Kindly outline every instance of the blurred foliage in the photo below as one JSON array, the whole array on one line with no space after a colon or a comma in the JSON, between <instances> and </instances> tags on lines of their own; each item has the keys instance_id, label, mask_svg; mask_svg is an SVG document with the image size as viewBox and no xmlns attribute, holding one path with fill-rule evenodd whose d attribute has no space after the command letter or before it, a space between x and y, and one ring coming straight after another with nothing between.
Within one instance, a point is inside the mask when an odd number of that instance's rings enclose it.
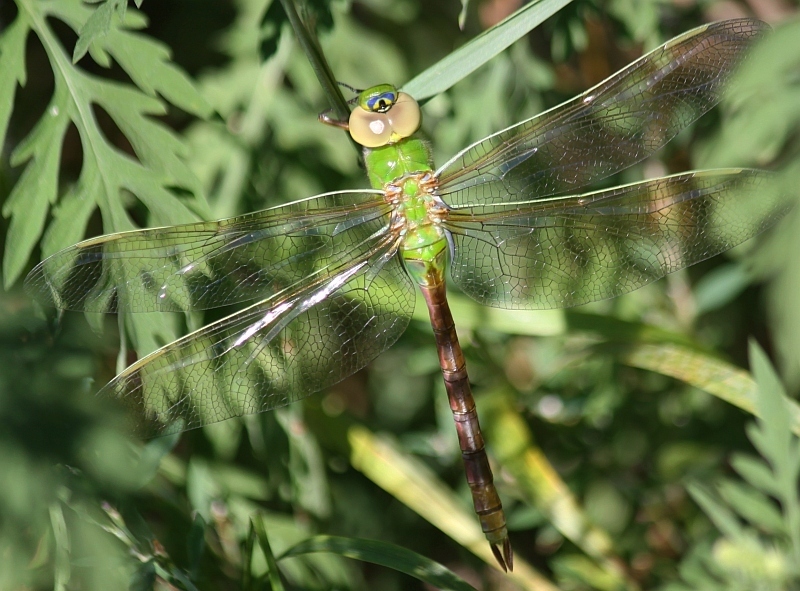
<instances>
[{"instance_id":1,"label":"blurred foliage","mask_svg":"<svg viewBox=\"0 0 800 591\"><path fill-rule=\"evenodd\" d=\"M275 1L252 0L161 2L17 0L0 4L0 186L5 292L0 298L0 589L280 589L413 589L424 583L491 589L800 589L797 405L785 397L762 352L751 352L758 388L744 371L751 335L774 356L791 395L800 386L799 213L794 211L776 229L740 248L623 297L569 311L511 312L485 309L454 292L453 305L519 561L512 576L497 573L472 512L428 321L420 314L400 341L363 371L299 405L141 444L125 437L119 411L90 394L130 360L127 345L142 355L218 315L138 315L119 321L67 314L50 323L24 297L16 281L40 258L85 236L135 227L230 216L326 191L366 186L356 153L340 131L318 125L316 114L329 106ZM789 193L799 187L800 27L794 2L576 0L424 107L424 128L439 163L469 143L576 95L656 45L705 21L751 14L766 19L777 29L749 59L727 101L651 159L612 180L623 182L713 166L755 166L777 170ZM337 78L359 88L385 80L402 85L509 15L519 1L365 0L315 3L321 46Z\"/></svg>"},{"instance_id":2,"label":"blurred foliage","mask_svg":"<svg viewBox=\"0 0 800 591\"><path fill-rule=\"evenodd\" d=\"M688 491L724 536L714 542L709 555L706 548L695 549L680 567L684 583L670 584L667 589L737 590L756 589L774 590L795 589L800 581L800 490L797 485L800 478L800 439L792 431L792 415L783 387L763 351L754 343L750 349L750 356L759 390L758 405L761 418L757 423L748 425L748 436L761 457L737 453L731 459L731 466L742 480L726 478L715 482L715 494L698 484L690 484Z\"/></svg>"}]
</instances>

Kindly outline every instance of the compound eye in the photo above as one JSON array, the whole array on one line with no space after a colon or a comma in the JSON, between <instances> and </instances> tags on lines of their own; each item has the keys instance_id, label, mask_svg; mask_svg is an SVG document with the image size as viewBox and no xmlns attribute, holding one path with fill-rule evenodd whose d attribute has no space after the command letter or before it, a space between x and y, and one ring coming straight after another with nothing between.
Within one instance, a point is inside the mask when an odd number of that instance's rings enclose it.
<instances>
[{"instance_id":1,"label":"compound eye","mask_svg":"<svg viewBox=\"0 0 800 591\"><path fill-rule=\"evenodd\" d=\"M400 92L391 84L382 84L363 91L359 97L357 106L352 112L348 123L350 134L357 143L369 149L395 143L414 134L420 125L421 115L417 102L407 93Z\"/></svg>"},{"instance_id":2,"label":"compound eye","mask_svg":"<svg viewBox=\"0 0 800 591\"><path fill-rule=\"evenodd\" d=\"M371 112L365 110L359 106L352 111L349 120L349 132L354 141L363 146L369 148L373 148L386 145L390 142L392 134L392 126L388 114L379 112Z\"/></svg>"},{"instance_id":3,"label":"compound eye","mask_svg":"<svg viewBox=\"0 0 800 591\"><path fill-rule=\"evenodd\" d=\"M392 130L397 137L402 138L406 138L412 136L419 129L421 121L421 114L419 106L415 99L406 93L400 92L394 105L389 113Z\"/></svg>"}]
</instances>

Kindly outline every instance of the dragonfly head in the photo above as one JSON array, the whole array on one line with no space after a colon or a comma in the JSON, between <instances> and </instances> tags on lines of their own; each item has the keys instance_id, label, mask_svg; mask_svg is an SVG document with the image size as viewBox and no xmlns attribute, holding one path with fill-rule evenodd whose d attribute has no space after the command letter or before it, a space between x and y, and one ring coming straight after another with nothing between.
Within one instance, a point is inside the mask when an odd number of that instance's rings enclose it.
<instances>
[{"instance_id":1,"label":"dragonfly head","mask_svg":"<svg viewBox=\"0 0 800 591\"><path fill-rule=\"evenodd\" d=\"M353 139L362 146L369 148L375 148L395 143L414 134L420 125L421 115L418 103L409 95L399 91L392 84L381 84L362 91L358 98L358 104L351 113L349 121L349 131Z\"/></svg>"}]
</instances>

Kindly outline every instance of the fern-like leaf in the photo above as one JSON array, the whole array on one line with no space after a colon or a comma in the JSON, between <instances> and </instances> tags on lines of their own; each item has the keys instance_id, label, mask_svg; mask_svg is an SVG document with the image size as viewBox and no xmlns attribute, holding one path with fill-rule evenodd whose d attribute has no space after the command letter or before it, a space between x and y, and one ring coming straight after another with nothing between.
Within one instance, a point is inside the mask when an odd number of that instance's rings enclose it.
<instances>
[{"instance_id":1,"label":"fern-like leaf","mask_svg":"<svg viewBox=\"0 0 800 591\"><path fill-rule=\"evenodd\" d=\"M56 88L44 114L29 135L16 147L11 157L12 166L26 165L3 209L3 215L11 218L3 264L4 285L9 286L19 277L44 230L52 207L52 216L42 245L44 256L81 239L90 216L99 206L106 232L124 231L135 227L123 205L123 192L131 193L148 207L154 225L174 224L205 217L206 207L198 181L184 161L186 147L179 137L153 117L167 112L162 96L181 109L201 117L209 116L211 109L183 72L170 62L168 49L135 31L147 25L144 16L133 9L124 10L121 0L113 0L92 8L78 0L52 2L18 0L18 17L0 38L0 131L4 140L16 84L24 86L24 44L30 32L43 44L53 72ZM79 60L87 51L98 64L108 67L114 59L137 86L101 79L77 67L58 39L47 19L57 18L81 35L72 56ZM61 148L66 131L71 123L78 129L83 153L83 165L76 185L57 203ZM132 145L136 159L113 146L101 132L93 109L103 108ZM181 201L169 190L177 186L195 196Z\"/></svg>"},{"instance_id":2,"label":"fern-like leaf","mask_svg":"<svg viewBox=\"0 0 800 591\"><path fill-rule=\"evenodd\" d=\"M733 457L732 466L745 481L724 480L718 484L716 494L696 484L689 485L688 491L723 535L709 550L703 551L698 547L692 554L691 568L687 557L686 568L681 568L682 579L697 589L710 589L708 581L722 577L724 589L749 589L780 590L797 587L800 582L800 495L797 490L800 479L800 439L792 431L792 405L765 354L755 343L750 345L750 358L758 388L756 403L757 422L747 427L748 436L760 454L759 458L738 454Z\"/></svg>"},{"instance_id":3,"label":"fern-like leaf","mask_svg":"<svg viewBox=\"0 0 800 591\"><path fill-rule=\"evenodd\" d=\"M762 349L752 342L750 348L750 357L760 394L758 404L760 419L748 429L748 436L771 468L772 480L766 488L766 492L771 492L778 500L782 506L786 530L791 542L794 564L800 565L800 494L797 487L800 482L800 439L792 433L790 421L790 408L783 386Z\"/></svg>"}]
</instances>

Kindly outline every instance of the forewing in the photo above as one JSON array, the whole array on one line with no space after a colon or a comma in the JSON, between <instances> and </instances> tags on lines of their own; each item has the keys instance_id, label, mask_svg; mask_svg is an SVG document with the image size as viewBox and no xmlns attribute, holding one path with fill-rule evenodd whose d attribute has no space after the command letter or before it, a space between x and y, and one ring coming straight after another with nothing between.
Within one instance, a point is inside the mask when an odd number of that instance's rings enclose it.
<instances>
[{"instance_id":1,"label":"forewing","mask_svg":"<svg viewBox=\"0 0 800 591\"><path fill-rule=\"evenodd\" d=\"M480 303L501 308L563 308L617 296L634 290L669 273L718 254L758 234L785 213L785 203L766 172L751 170L716 170L681 174L583 195L499 206L474 207L451 211L445 226L452 234L455 248L450 274L462 290Z\"/></svg>"},{"instance_id":2,"label":"forewing","mask_svg":"<svg viewBox=\"0 0 800 591\"><path fill-rule=\"evenodd\" d=\"M101 394L117 398L129 409L136 433L146 437L178 432L238 416L266 411L290 403L334 384L355 372L393 344L406 328L414 303L413 287L396 255L396 239L384 236L371 241L370 253L358 260L335 262L305 280L298 288L254 305L178 340L135 363L102 389Z\"/></svg>"},{"instance_id":3,"label":"forewing","mask_svg":"<svg viewBox=\"0 0 800 591\"><path fill-rule=\"evenodd\" d=\"M388 223L389 207L378 191L349 191L328 194L225 220L112 234L88 240L56 253L38 265L25 281L27 292L43 303L65 309L93 312L135 311L140 312L198 310L269 297L295 284L308 274L332 262L347 258L358 259L365 254L365 238Z\"/></svg>"},{"instance_id":4,"label":"forewing","mask_svg":"<svg viewBox=\"0 0 800 591\"><path fill-rule=\"evenodd\" d=\"M583 94L540 115L499 132L466 148L439 169L439 195L451 206L494 204L545 198L562 192L573 191L626 168L653 154L685 127L719 102L727 80L750 46L770 28L765 23L751 19L738 19L715 23L693 30L666 43Z\"/></svg>"}]
</instances>

